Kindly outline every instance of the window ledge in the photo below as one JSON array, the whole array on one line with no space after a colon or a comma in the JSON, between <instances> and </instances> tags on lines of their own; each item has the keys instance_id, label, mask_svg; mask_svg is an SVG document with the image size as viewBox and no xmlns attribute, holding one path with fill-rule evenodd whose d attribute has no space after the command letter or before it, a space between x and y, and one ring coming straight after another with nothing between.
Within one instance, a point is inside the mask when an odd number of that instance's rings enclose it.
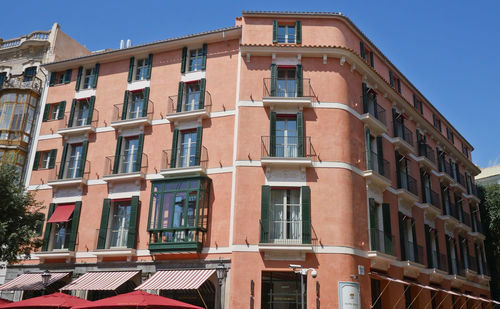
<instances>
[{"instance_id":1,"label":"window ledge","mask_svg":"<svg viewBox=\"0 0 500 309\"><path fill-rule=\"evenodd\" d=\"M312 165L312 159L309 157L295 157L291 158L285 157L263 157L262 159L261 157L261 162L262 166L290 166L307 167L311 167Z\"/></svg>"},{"instance_id":2,"label":"window ledge","mask_svg":"<svg viewBox=\"0 0 500 309\"><path fill-rule=\"evenodd\" d=\"M463 222L460 222L460 220L456 226L457 229L459 229L469 232L473 231L472 230L472 228L467 225Z\"/></svg>"},{"instance_id":3,"label":"window ledge","mask_svg":"<svg viewBox=\"0 0 500 309\"><path fill-rule=\"evenodd\" d=\"M442 270L435 268L429 268L422 270L422 273L429 275L430 279L431 282L438 283L442 282L448 275L448 273Z\"/></svg>"},{"instance_id":4,"label":"window ledge","mask_svg":"<svg viewBox=\"0 0 500 309\"><path fill-rule=\"evenodd\" d=\"M141 117L139 118L129 119L113 121L111 122L110 126L117 130L125 128L135 128L139 127L150 126L152 123L150 117Z\"/></svg>"},{"instance_id":5,"label":"window ledge","mask_svg":"<svg viewBox=\"0 0 500 309\"><path fill-rule=\"evenodd\" d=\"M370 185L372 184L383 191L389 186L392 184L391 180L381 175L375 171L373 170L365 170L363 173L363 177L365 177L367 181L367 184Z\"/></svg>"},{"instance_id":6,"label":"window ledge","mask_svg":"<svg viewBox=\"0 0 500 309\"><path fill-rule=\"evenodd\" d=\"M434 218L439 215L441 214L441 209L430 203L421 203L420 206L426 213L429 217Z\"/></svg>"},{"instance_id":7,"label":"window ledge","mask_svg":"<svg viewBox=\"0 0 500 309\"><path fill-rule=\"evenodd\" d=\"M262 98L263 104L264 106L269 107L281 107L281 108L285 107L294 108L294 109L300 107L310 107L312 104L312 97L271 97L267 96L269 97L264 97Z\"/></svg>"},{"instance_id":8,"label":"window ledge","mask_svg":"<svg viewBox=\"0 0 500 309\"><path fill-rule=\"evenodd\" d=\"M306 252L313 252L313 245L311 244L303 244L299 243L295 244L289 244L269 243L259 243L258 246L259 251L265 251L263 252L269 251L273 252L274 251L280 252L285 251Z\"/></svg>"},{"instance_id":9,"label":"window ledge","mask_svg":"<svg viewBox=\"0 0 500 309\"><path fill-rule=\"evenodd\" d=\"M87 179L81 178L71 178L67 179L58 179L50 180L48 181L48 185L54 188L61 187L80 186L86 186L87 184Z\"/></svg>"},{"instance_id":10,"label":"window ledge","mask_svg":"<svg viewBox=\"0 0 500 309\"><path fill-rule=\"evenodd\" d=\"M360 116L360 120L361 119L363 123L365 123L370 130L370 132L377 136L381 135L383 133L387 133L387 129L386 125L369 113L365 113Z\"/></svg>"},{"instance_id":11,"label":"window ledge","mask_svg":"<svg viewBox=\"0 0 500 309\"><path fill-rule=\"evenodd\" d=\"M440 216L437 217L442 220L447 224L451 227L450 228L454 229L457 224L459 224L458 220L454 217L450 215L444 215L444 214Z\"/></svg>"},{"instance_id":12,"label":"window ledge","mask_svg":"<svg viewBox=\"0 0 500 309\"><path fill-rule=\"evenodd\" d=\"M446 278L447 279L451 281L451 286L457 288L459 288L465 283L466 279L466 278L456 274L451 274L453 275L447 275Z\"/></svg>"},{"instance_id":13,"label":"window ledge","mask_svg":"<svg viewBox=\"0 0 500 309\"><path fill-rule=\"evenodd\" d=\"M403 267L405 276L413 278L417 278L418 277L420 272L426 269L424 265L413 261L407 260L405 261L401 261L401 267Z\"/></svg>"},{"instance_id":14,"label":"window ledge","mask_svg":"<svg viewBox=\"0 0 500 309\"><path fill-rule=\"evenodd\" d=\"M92 254L96 255L98 259L98 261L102 261L103 258L108 257L127 257L127 260L130 261L132 257L136 255L136 249L130 248L110 248L108 249L98 249L92 252Z\"/></svg>"},{"instance_id":15,"label":"window ledge","mask_svg":"<svg viewBox=\"0 0 500 309\"><path fill-rule=\"evenodd\" d=\"M454 179L454 181L450 183L450 187L458 189L462 191L462 193L466 193L467 192L464 186L456 181Z\"/></svg>"},{"instance_id":16,"label":"window ledge","mask_svg":"<svg viewBox=\"0 0 500 309\"><path fill-rule=\"evenodd\" d=\"M104 175L102 179L107 182L112 182L133 181L137 181L145 179L145 174L142 172L135 172L131 173L122 173L116 174Z\"/></svg>"},{"instance_id":17,"label":"window ledge","mask_svg":"<svg viewBox=\"0 0 500 309\"><path fill-rule=\"evenodd\" d=\"M440 181L443 181L449 184L450 183L452 183L454 181L452 177L446 173L444 172L438 172L434 170L432 170L432 173L439 178Z\"/></svg>"},{"instance_id":18,"label":"window ledge","mask_svg":"<svg viewBox=\"0 0 500 309\"><path fill-rule=\"evenodd\" d=\"M85 125L87 126L70 127L58 129L57 133L64 136L87 135L91 133L95 133L96 130L94 126L90 125Z\"/></svg>"},{"instance_id":19,"label":"window ledge","mask_svg":"<svg viewBox=\"0 0 500 309\"><path fill-rule=\"evenodd\" d=\"M412 205L416 202L418 201L418 197L414 194L407 190L402 188L400 188L396 190L396 193L398 196L400 198Z\"/></svg>"},{"instance_id":20,"label":"window ledge","mask_svg":"<svg viewBox=\"0 0 500 309\"><path fill-rule=\"evenodd\" d=\"M368 251L367 256L371 261L369 262L371 263L370 267L376 269L384 271L387 271L392 263L398 259L395 256L384 253L379 251L373 250L372 251Z\"/></svg>"},{"instance_id":21,"label":"window ledge","mask_svg":"<svg viewBox=\"0 0 500 309\"><path fill-rule=\"evenodd\" d=\"M209 113L207 109L200 109L202 110L189 111L179 112L167 114L165 118L170 122L174 122L187 121L195 119L203 119L209 117Z\"/></svg>"},{"instance_id":22,"label":"window ledge","mask_svg":"<svg viewBox=\"0 0 500 309\"><path fill-rule=\"evenodd\" d=\"M404 140L403 138L399 137L393 137L392 142L395 148L395 149L404 154L414 153L414 147Z\"/></svg>"},{"instance_id":23,"label":"window ledge","mask_svg":"<svg viewBox=\"0 0 500 309\"><path fill-rule=\"evenodd\" d=\"M475 202L480 203L480 199L476 196L472 194L464 193L463 196L468 199L470 200L477 201Z\"/></svg>"},{"instance_id":24,"label":"window ledge","mask_svg":"<svg viewBox=\"0 0 500 309\"><path fill-rule=\"evenodd\" d=\"M431 170L435 170L437 168L435 163L430 160L425 156L415 156L415 161L418 162L421 167L425 167Z\"/></svg>"},{"instance_id":25,"label":"window ledge","mask_svg":"<svg viewBox=\"0 0 500 309\"><path fill-rule=\"evenodd\" d=\"M34 254L33 255L39 258L41 262L42 263L43 263L47 260L52 259L64 259L68 262L75 256L75 252L74 251L64 250L54 250L52 251L46 251L38 252Z\"/></svg>"},{"instance_id":26,"label":"window ledge","mask_svg":"<svg viewBox=\"0 0 500 309\"><path fill-rule=\"evenodd\" d=\"M475 231L477 232L469 231L468 234L473 237L483 240L485 240L485 235L482 234L482 233Z\"/></svg>"},{"instance_id":27,"label":"window ledge","mask_svg":"<svg viewBox=\"0 0 500 309\"><path fill-rule=\"evenodd\" d=\"M188 175L198 175L202 176L206 175L206 168L202 166L192 166L190 167L182 167L176 168L162 169L159 174L165 177L174 177Z\"/></svg>"}]
</instances>

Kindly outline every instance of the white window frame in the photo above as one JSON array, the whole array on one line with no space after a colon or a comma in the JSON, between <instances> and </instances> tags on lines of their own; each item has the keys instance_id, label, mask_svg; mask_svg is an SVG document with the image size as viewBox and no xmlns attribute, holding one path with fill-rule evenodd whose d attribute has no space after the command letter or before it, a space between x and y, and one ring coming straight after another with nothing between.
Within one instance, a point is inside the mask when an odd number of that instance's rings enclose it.
<instances>
[{"instance_id":1,"label":"white window frame","mask_svg":"<svg viewBox=\"0 0 500 309\"><path fill-rule=\"evenodd\" d=\"M201 48L193 48L195 49L190 49L188 52L187 58L188 62L188 70L186 71L191 72L202 71L203 59L203 49ZM193 65L192 67L193 60L196 65L193 68ZM192 52L196 53L194 54L196 55L192 56Z\"/></svg>"},{"instance_id":2,"label":"white window frame","mask_svg":"<svg viewBox=\"0 0 500 309\"><path fill-rule=\"evenodd\" d=\"M131 200L128 200L128 205L124 206L122 203L126 201L112 201L110 209L110 212L108 220L108 229L106 239L106 248L110 249L114 249L114 248L118 249L127 248L127 241L130 229L130 211L127 218L123 218L124 220L118 230L117 230L120 235L121 241L116 242L119 244L122 243L123 245L114 246L112 242L114 237L112 237L114 232L113 228L113 219L116 212L116 208L121 206L124 207L131 207ZM128 225L128 227L126 230L124 225Z\"/></svg>"},{"instance_id":3,"label":"white window frame","mask_svg":"<svg viewBox=\"0 0 500 309\"><path fill-rule=\"evenodd\" d=\"M92 88L94 87L92 85L95 78L95 68L93 67L89 68L84 68L82 71L82 75L81 90L93 89Z\"/></svg>"},{"instance_id":4,"label":"white window frame","mask_svg":"<svg viewBox=\"0 0 500 309\"><path fill-rule=\"evenodd\" d=\"M303 221L302 214L302 193L300 188L271 188L271 199L269 213L269 225L270 240L275 243L294 243L301 244L303 235L302 225ZM294 207L299 207L298 212L297 212L299 216L298 220L289 220L286 218L282 218L281 222L280 227L281 234L279 238L274 238L272 225L276 222L272 217L273 209L282 205L282 214L288 217L288 214L293 212L292 209ZM277 205L273 203L272 196L273 192L280 191L282 192L282 203ZM294 191L298 192L298 204L292 204L288 199L288 192L292 192ZM298 230L295 234L296 238L290 238L294 235L288 235L288 224L294 224Z\"/></svg>"},{"instance_id":5,"label":"white window frame","mask_svg":"<svg viewBox=\"0 0 500 309\"><path fill-rule=\"evenodd\" d=\"M133 173L135 168L136 163L140 154L138 153L139 143L139 136L135 135L130 136L124 136L123 139L120 152L120 156L119 173ZM137 148L135 148L133 144L129 142L133 140L137 141ZM130 149L130 145L132 148Z\"/></svg>"},{"instance_id":6,"label":"white window frame","mask_svg":"<svg viewBox=\"0 0 500 309\"><path fill-rule=\"evenodd\" d=\"M277 36L278 43L287 44L295 44L296 42L297 33L296 32L296 25L291 25L285 24L279 25L278 23ZM285 31L284 37L280 37L280 28L283 29L284 27ZM293 41L292 42L290 37L291 35L289 31L291 29L295 30L294 31L293 37Z\"/></svg>"},{"instance_id":7,"label":"white window frame","mask_svg":"<svg viewBox=\"0 0 500 309\"><path fill-rule=\"evenodd\" d=\"M149 62L148 64L149 59L147 56L146 58L142 58L138 59L135 60L134 77L134 81L139 81L146 80L147 70L148 72Z\"/></svg>"}]
</instances>

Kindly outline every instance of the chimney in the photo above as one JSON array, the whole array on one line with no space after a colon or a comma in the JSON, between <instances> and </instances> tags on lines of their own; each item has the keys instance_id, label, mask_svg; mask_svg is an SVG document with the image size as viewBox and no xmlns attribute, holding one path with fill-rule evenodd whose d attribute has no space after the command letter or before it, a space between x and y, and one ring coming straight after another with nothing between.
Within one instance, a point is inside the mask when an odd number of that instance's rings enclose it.
<instances>
[{"instance_id":1,"label":"chimney","mask_svg":"<svg viewBox=\"0 0 500 309\"><path fill-rule=\"evenodd\" d=\"M125 44L124 40L121 40L120 43L120 49L123 49Z\"/></svg>"},{"instance_id":2,"label":"chimney","mask_svg":"<svg viewBox=\"0 0 500 309\"><path fill-rule=\"evenodd\" d=\"M132 46L132 44L131 39L127 39L126 47L128 48Z\"/></svg>"}]
</instances>

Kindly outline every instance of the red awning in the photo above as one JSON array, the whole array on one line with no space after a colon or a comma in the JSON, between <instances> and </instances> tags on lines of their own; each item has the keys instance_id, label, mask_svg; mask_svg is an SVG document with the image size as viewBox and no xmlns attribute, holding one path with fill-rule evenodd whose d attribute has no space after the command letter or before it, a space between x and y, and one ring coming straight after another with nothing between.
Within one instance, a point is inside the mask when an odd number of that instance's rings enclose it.
<instances>
[{"instance_id":1,"label":"red awning","mask_svg":"<svg viewBox=\"0 0 500 309\"><path fill-rule=\"evenodd\" d=\"M42 276L41 278L42 273L25 273L4 284L0 286L0 290L20 291L35 290L43 290L44 288L42 281ZM60 273L55 273L51 272L51 276L48 285L50 285L60 280L70 274L68 272Z\"/></svg>"},{"instance_id":2,"label":"red awning","mask_svg":"<svg viewBox=\"0 0 500 309\"><path fill-rule=\"evenodd\" d=\"M215 269L199 269L195 270L191 269L192 270L179 270L157 271L152 277L136 288L136 290L195 290L199 288L211 275L215 273Z\"/></svg>"},{"instance_id":3,"label":"red awning","mask_svg":"<svg viewBox=\"0 0 500 309\"><path fill-rule=\"evenodd\" d=\"M85 274L78 278L74 281L60 289L62 290L115 290L123 284L138 274L139 274L139 271L114 271L110 272L90 272Z\"/></svg>"},{"instance_id":4,"label":"red awning","mask_svg":"<svg viewBox=\"0 0 500 309\"><path fill-rule=\"evenodd\" d=\"M75 204L70 204L72 205L58 205L48 221L50 223L67 222L71 216L74 210Z\"/></svg>"}]
</instances>

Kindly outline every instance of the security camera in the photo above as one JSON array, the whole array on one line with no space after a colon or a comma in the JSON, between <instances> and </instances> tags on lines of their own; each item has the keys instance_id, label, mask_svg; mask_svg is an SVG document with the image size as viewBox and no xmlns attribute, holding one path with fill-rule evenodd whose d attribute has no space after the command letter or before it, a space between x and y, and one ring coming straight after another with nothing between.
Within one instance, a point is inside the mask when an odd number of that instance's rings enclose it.
<instances>
[{"instance_id":1,"label":"security camera","mask_svg":"<svg viewBox=\"0 0 500 309\"><path fill-rule=\"evenodd\" d=\"M313 269L312 271L311 269L311 274L312 278L316 278L317 276L317 271Z\"/></svg>"}]
</instances>

